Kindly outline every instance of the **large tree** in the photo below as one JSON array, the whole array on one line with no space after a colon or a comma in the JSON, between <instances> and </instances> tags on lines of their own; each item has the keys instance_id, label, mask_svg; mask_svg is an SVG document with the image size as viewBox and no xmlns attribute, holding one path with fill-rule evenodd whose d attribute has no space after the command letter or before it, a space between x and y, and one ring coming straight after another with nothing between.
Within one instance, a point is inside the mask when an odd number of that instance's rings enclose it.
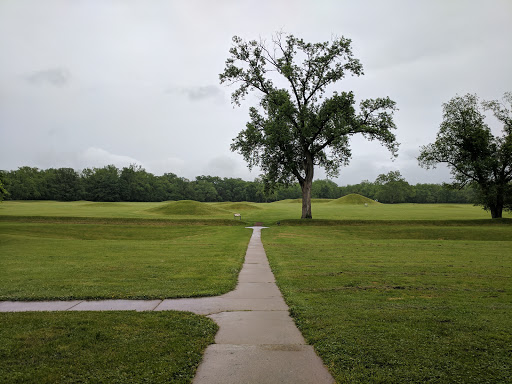
<instances>
[{"instance_id":1,"label":"large tree","mask_svg":"<svg viewBox=\"0 0 512 384\"><path fill-rule=\"evenodd\" d=\"M422 147L418 160L420 165L425 168L435 168L438 163L445 163L449 166L453 179L452 188L462 188L467 185L473 185L478 191L478 203L491 212L492 218L501 218L503 209L511 209L512 177L512 93L506 93L503 102L494 101L481 103L476 95L469 94L455 97L443 105L443 120L434 143ZM503 136L494 136L485 120L484 110L491 110L495 116L503 125Z\"/></svg>"},{"instance_id":2,"label":"large tree","mask_svg":"<svg viewBox=\"0 0 512 384\"><path fill-rule=\"evenodd\" d=\"M395 127L393 120L395 102L386 97L361 101L357 112L353 92L336 92L336 85L347 75L363 75L362 64L353 56L350 45L352 41L343 37L327 42L311 44L291 35L285 36L278 32L269 44L265 41L245 41L236 35L224 71L220 76L220 83L236 84L238 88L232 93L232 102L238 105L250 91L260 95L260 108L250 107L250 121L234 140L231 149L242 154L249 167L257 166L261 167L266 188L271 189L277 184L289 184L297 180L302 190L302 218L311 218L311 190L315 166L324 168L328 176L336 176L341 166L348 164L351 154L348 138L360 133L370 140L380 140L395 156L398 144L392 131Z\"/></svg>"}]
</instances>

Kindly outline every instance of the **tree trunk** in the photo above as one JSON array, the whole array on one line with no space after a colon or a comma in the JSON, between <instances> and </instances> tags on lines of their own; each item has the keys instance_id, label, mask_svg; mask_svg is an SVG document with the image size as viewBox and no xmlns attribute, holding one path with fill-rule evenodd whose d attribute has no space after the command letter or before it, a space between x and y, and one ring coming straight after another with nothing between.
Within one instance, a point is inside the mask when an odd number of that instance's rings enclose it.
<instances>
[{"instance_id":1,"label":"tree trunk","mask_svg":"<svg viewBox=\"0 0 512 384\"><path fill-rule=\"evenodd\" d=\"M490 207L491 215L492 219L501 218L502 218L503 205L501 205L501 206L497 204Z\"/></svg>"},{"instance_id":2,"label":"tree trunk","mask_svg":"<svg viewBox=\"0 0 512 384\"><path fill-rule=\"evenodd\" d=\"M492 219L501 218L502 218L502 214L504 205L504 189L500 185L497 189L496 198L496 202L490 206L491 214Z\"/></svg>"},{"instance_id":3,"label":"tree trunk","mask_svg":"<svg viewBox=\"0 0 512 384\"><path fill-rule=\"evenodd\" d=\"M302 214L301 219L312 219L311 206L311 194L314 171L313 157L310 152L306 152L304 160L304 164L305 178L300 180L300 184L302 191Z\"/></svg>"},{"instance_id":4,"label":"tree trunk","mask_svg":"<svg viewBox=\"0 0 512 384\"><path fill-rule=\"evenodd\" d=\"M302 193L302 214L301 219L310 219L312 218L311 207L311 197L312 179L310 180L306 180L305 179L303 183L301 183Z\"/></svg>"}]
</instances>

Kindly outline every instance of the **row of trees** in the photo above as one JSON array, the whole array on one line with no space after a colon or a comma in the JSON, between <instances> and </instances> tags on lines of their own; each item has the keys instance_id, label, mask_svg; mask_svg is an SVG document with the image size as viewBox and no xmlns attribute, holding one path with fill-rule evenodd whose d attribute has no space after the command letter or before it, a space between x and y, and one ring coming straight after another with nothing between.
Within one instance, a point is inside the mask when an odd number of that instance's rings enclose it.
<instances>
[{"instance_id":1,"label":"row of trees","mask_svg":"<svg viewBox=\"0 0 512 384\"><path fill-rule=\"evenodd\" d=\"M169 172L161 176L155 176L136 164L119 169L112 164L101 168L88 168L78 172L70 168L64 168L40 170L32 167L24 167L11 171L0 171L0 185L4 185L2 196L14 200L48 200L71 201L82 200L112 202L123 201L160 201L188 199L205 202L238 201L267 202L288 199L297 199L302 197L302 190L298 183L277 188L271 193L265 191L263 180L245 181L238 178L223 178L212 176L199 176L192 181ZM424 184L410 185L398 171L380 175L374 182L364 181L358 184L341 187L331 180L315 180L312 184L312 197L335 199L351 193L358 193L384 203L472 203L475 198L473 189L451 190L436 184Z\"/></svg>"},{"instance_id":2,"label":"row of trees","mask_svg":"<svg viewBox=\"0 0 512 384\"><path fill-rule=\"evenodd\" d=\"M402 177L399 171L392 171L387 174L380 174L375 181L371 182L366 180L354 185L339 186L331 180L316 180L312 182L312 198L321 198L334 199L354 193L359 194L380 202L392 204L397 203L474 203L477 198L477 193L473 188L453 189L443 185L437 184L426 183L411 185ZM278 200L287 199L297 199L302 198L302 191L299 182L288 187L281 187L273 194L273 198Z\"/></svg>"},{"instance_id":3,"label":"row of trees","mask_svg":"<svg viewBox=\"0 0 512 384\"><path fill-rule=\"evenodd\" d=\"M132 165L119 169L112 164L101 168L87 168L79 172L69 168L64 168L41 170L30 167L21 167L17 170L9 171L0 171L0 179L3 183L7 193L6 198L14 200L48 200L71 201L82 200L112 202L121 201L161 201L190 199L204 202L215 201L247 201L264 202L263 187L257 182L247 182L241 179L201 176L192 181L169 172L161 176L156 176L146 171L138 165Z\"/></svg>"}]
</instances>

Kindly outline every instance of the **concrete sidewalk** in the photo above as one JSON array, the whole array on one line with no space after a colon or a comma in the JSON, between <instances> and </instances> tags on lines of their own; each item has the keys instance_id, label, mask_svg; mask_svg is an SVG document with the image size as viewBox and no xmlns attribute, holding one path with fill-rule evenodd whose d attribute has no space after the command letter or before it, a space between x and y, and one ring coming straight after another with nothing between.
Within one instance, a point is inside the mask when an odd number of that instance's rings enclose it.
<instances>
[{"instance_id":1,"label":"concrete sidewalk","mask_svg":"<svg viewBox=\"0 0 512 384\"><path fill-rule=\"evenodd\" d=\"M306 344L300 332L289 315L288 308L276 284L261 242L261 227L254 227L243 268L240 274L237 289L217 299L228 302L229 309L209 315L220 327L215 339L216 344L209 346L195 376L193 384L238 383L319 383L334 383L333 379L312 347Z\"/></svg>"},{"instance_id":2,"label":"concrete sidewalk","mask_svg":"<svg viewBox=\"0 0 512 384\"><path fill-rule=\"evenodd\" d=\"M174 310L189 311L198 314L207 315L220 326L214 344L208 347L194 379L194 384L237 383L313 383L318 384L335 382L312 347L306 344L300 332L289 315L289 310L276 284L261 241L261 227L251 227L253 231L236 289L222 296L201 298L157 300L122 300L31 302L0 302L0 312L41 311L104 311L115 310L160 311Z\"/></svg>"}]
</instances>

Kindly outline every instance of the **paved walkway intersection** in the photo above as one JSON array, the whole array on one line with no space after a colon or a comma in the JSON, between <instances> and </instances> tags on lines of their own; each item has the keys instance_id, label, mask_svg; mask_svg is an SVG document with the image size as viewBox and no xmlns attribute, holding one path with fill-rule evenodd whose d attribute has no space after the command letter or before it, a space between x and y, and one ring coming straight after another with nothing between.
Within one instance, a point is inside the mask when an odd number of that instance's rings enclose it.
<instances>
[{"instance_id":1,"label":"paved walkway intersection","mask_svg":"<svg viewBox=\"0 0 512 384\"><path fill-rule=\"evenodd\" d=\"M201 298L156 300L51 301L45 302L0 302L0 312L41 311L102 311L115 310L160 311L174 310L187 311L208 316L220 326L214 343L208 347L194 379L193 384L268 383L313 383L318 384L335 382L312 347L306 344L300 332L289 315L289 310L276 284L261 241L261 226L255 226L247 251L236 289L222 296Z\"/></svg>"}]
</instances>

